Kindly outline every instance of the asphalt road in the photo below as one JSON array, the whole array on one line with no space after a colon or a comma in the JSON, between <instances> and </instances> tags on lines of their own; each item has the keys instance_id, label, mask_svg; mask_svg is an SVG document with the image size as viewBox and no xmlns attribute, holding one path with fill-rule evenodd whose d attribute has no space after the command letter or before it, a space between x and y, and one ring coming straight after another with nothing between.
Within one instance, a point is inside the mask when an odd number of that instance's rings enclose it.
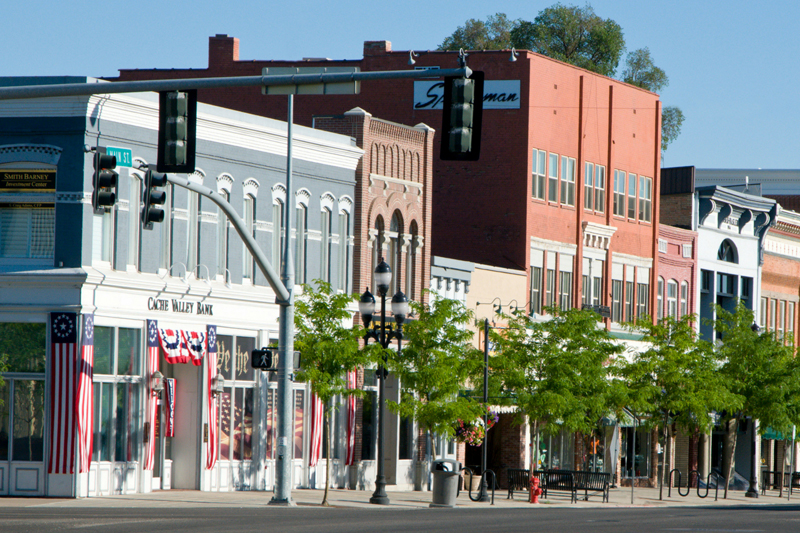
<instances>
[{"instance_id":1,"label":"asphalt road","mask_svg":"<svg viewBox=\"0 0 800 533\"><path fill-rule=\"evenodd\" d=\"M312 531L322 533L357 532L457 532L461 533L510 532L626 533L665 532L711 532L734 533L769 532L800 532L800 505L673 508L556 508L538 507L527 509L478 508L450 509L325 508L301 505L295 508L265 507L221 507L164 509L157 508L51 508L40 506L0 508L0 532L86 531L179 533L274 531L284 533Z\"/></svg>"}]
</instances>

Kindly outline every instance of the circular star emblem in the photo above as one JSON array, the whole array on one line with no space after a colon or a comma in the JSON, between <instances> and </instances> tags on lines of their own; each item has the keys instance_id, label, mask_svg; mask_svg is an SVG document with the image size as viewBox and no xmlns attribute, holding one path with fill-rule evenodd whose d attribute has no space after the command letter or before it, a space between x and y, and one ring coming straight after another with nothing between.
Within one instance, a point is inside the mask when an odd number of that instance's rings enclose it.
<instances>
[{"instance_id":1,"label":"circular star emblem","mask_svg":"<svg viewBox=\"0 0 800 533\"><path fill-rule=\"evenodd\" d=\"M156 342L158 333L156 322L152 321L149 324L149 330L148 334L149 336L149 340L151 344Z\"/></svg>"},{"instance_id":2,"label":"circular star emblem","mask_svg":"<svg viewBox=\"0 0 800 533\"><path fill-rule=\"evenodd\" d=\"M208 345L210 350L212 350L216 348L216 330L211 328L208 334Z\"/></svg>"},{"instance_id":3,"label":"circular star emblem","mask_svg":"<svg viewBox=\"0 0 800 533\"><path fill-rule=\"evenodd\" d=\"M68 338L73 333L74 327L74 323L68 315L64 314L60 314L55 319L53 323L53 332L56 337L60 339Z\"/></svg>"},{"instance_id":4,"label":"circular star emblem","mask_svg":"<svg viewBox=\"0 0 800 533\"><path fill-rule=\"evenodd\" d=\"M86 319L85 324L85 328L84 332L86 338L91 339L93 336L93 319L91 315L89 315Z\"/></svg>"}]
</instances>

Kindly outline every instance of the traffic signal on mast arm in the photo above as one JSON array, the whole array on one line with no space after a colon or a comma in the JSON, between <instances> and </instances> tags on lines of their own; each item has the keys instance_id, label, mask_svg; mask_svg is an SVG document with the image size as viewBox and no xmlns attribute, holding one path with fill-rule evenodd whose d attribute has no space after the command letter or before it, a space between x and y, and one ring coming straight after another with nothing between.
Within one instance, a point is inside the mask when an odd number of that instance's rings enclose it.
<instances>
[{"instance_id":1,"label":"traffic signal on mast arm","mask_svg":"<svg viewBox=\"0 0 800 533\"><path fill-rule=\"evenodd\" d=\"M155 172L148 167L145 177L145 186L143 192L143 205L141 217L142 227L151 230L153 229L153 223L161 223L164 218L164 210L159 207L165 203L166 195L165 191L156 189L156 187L164 187L167 182L167 178L166 174Z\"/></svg>"},{"instance_id":2,"label":"traffic signal on mast arm","mask_svg":"<svg viewBox=\"0 0 800 533\"><path fill-rule=\"evenodd\" d=\"M190 173L195 171L196 132L197 118L197 93L195 89L191 91L169 91L160 93L159 112L159 129L157 163L157 172Z\"/></svg>"},{"instance_id":3,"label":"traffic signal on mast arm","mask_svg":"<svg viewBox=\"0 0 800 533\"><path fill-rule=\"evenodd\" d=\"M113 170L116 166L116 157L112 155L107 155L106 147L96 146L94 154L94 163L93 186L92 201L93 209L95 214L102 214L107 207L111 207L115 204L117 191L118 177L118 173Z\"/></svg>"},{"instance_id":4,"label":"traffic signal on mast arm","mask_svg":"<svg viewBox=\"0 0 800 533\"><path fill-rule=\"evenodd\" d=\"M440 159L447 160L475 161L479 159L480 149L484 86L484 72L472 71L470 78L458 77L446 77L444 82L442 131Z\"/></svg>"}]
</instances>

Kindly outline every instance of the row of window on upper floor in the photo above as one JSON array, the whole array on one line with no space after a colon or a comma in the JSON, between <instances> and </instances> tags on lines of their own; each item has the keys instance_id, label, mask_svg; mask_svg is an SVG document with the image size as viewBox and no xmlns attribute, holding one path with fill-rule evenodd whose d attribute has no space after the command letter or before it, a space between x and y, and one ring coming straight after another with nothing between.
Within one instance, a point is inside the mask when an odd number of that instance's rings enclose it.
<instances>
[{"instance_id":1,"label":"row of window on upper floor","mask_svg":"<svg viewBox=\"0 0 800 533\"><path fill-rule=\"evenodd\" d=\"M216 278L231 281L231 250L230 233L232 226L220 208L214 213L202 212L200 195L189 191L187 210L176 209L175 186L169 186L164 221L155 228L161 232L159 268L167 270L171 276L191 273L198 278ZM296 195L293 232L294 242L295 283L306 283L318 278L343 291L349 291L352 241L351 216L352 201L347 195L338 200L338 220L334 218L334 207L337 201L330 192L320 196L319 229L319 250L312 254L315 264L309 265L309 251L315 245L310 243L309 214L310 191L301 188ZM284 212L287 197L283 186L275 186L272 192L271 224L258 220L256 189L245 190L242 209L242 218L250 235L256 237L256 231L270 229L273 236L271 246L263 251L277 272L283 260L286 234ZM119 242L119 205L94 218L93 260L109 262L113 268L121 268L116 248ZM127 231L127 243L137 243L127 247L127 264L138 270L142 252L142 234L138 218L141 207L142 181L138 173L131 173ZM241 265L243 279L254 280L258 268L254 258L239 239L242 254ZM178 211L186 211L186 231L174 224ZM213 242L215 265L203 264L201 259L210 257L212 252L201 249ZM203 222L213 218L217 226L213 237L209 238L209 229L203 230ZM230 190L223 188L218 192L230 202Z\"/></svg>"},{"instance_id":2,"label":"row of window on upper floor","mask_svg":"<svg viewBox=\"0 0 800 533\"><path fill-rule=\"evenodd\" d=\"M546 200L550 203L575 207L576 199L576 178L577 166L575 158L548 152L542 150L532 149L532 198L540 200ZM633 221L652 222L652 178L621 170L615 170L613 186L613 215ZM584 182L584 209L599 214L605 213L606 177L606 170L605 166L585 161Z\"/></svg>"}]
</instances>

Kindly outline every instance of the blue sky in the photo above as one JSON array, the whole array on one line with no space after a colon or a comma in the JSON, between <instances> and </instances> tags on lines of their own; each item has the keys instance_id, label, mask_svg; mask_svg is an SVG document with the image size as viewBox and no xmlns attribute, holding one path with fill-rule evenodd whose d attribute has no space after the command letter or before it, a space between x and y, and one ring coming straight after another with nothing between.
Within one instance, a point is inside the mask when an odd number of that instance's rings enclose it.
<instances>
[{"instance_id":1,"label":"blue sky","mask_svg":"<svg viewBox=\"0 0 800 533\"><path fill-rule=\"evenodd\" d=\"M207 67L208 36L221 33L240 38L240 59L298 59L304 57L361 58L364 40L390 40L394 50L431 50L469 18L483 19L499 11L514 19L534 20L539 11L555 2L446 0L379 2L294 0L290 2L235 0L224 2L172 0L126 2L117 0L30 0L4 4L4 23L0 38L0 76L55 75L115 76L119 68ZM701 168L800 168L800 0L784 0L759 3L739 0L717 1L594 0L591 4L599 16L617 21L624 30L628 51L648 46L656 64L666 71L671 83L661 94L664 105L678 105L686 116L682 133L665 154L664 166L694 165Z\"/></svg>"}]
</instances>

